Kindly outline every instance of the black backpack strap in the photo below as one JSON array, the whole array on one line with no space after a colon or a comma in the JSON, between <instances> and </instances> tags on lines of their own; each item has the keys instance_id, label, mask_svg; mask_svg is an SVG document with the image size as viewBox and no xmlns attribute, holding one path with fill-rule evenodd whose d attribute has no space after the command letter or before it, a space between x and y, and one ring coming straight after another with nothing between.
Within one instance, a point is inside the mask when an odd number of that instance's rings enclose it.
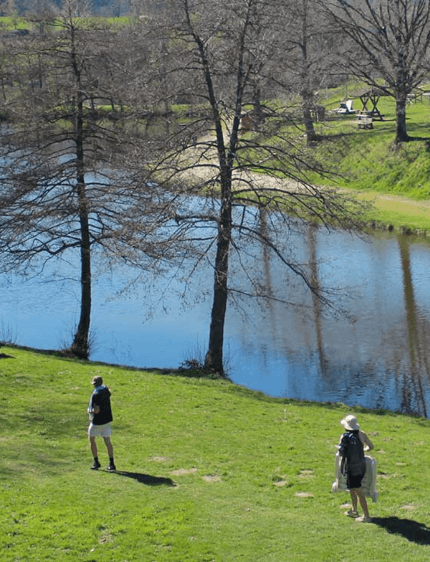
<instances>
[{"instance_id":1,"label":"black backpack strap","mask_svg":"<svg viewBox=\"0 0 430 562\"><path fill-rule=\"evenodd\" d=\"M339 454L341 458L341 463L340 468L341 474L345 476L347 472L347 452L349 445L349 433L344 433L341 440L339 448Z\"/></svg>"}]
</instances>

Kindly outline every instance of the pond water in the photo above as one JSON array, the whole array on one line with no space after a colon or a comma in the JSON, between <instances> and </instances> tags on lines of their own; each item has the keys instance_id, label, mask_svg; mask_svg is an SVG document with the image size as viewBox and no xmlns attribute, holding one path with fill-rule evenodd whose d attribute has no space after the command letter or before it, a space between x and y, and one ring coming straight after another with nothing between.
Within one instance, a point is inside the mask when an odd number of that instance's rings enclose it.
<instances>
[{"instance_id":1,"label":"pond water","mask_svg":"<svg viewBox=\"0 0 430 562\"><path fill-rule=\"evenodd\" d=\"M344 233L310 228L307 235L294 240L300 254L317 256L319 264L315 274L321 282L342 288L336 301L348 311L348 315L334 315L323 309L293 277L287 278L260 253L262 282L276 293L280 291L293 302L289 305L275 301L261 305L250 299L229 304L225 335L225 357L230 376L234 382L272 396L360 405L371 408L381 408L427 416L430 404L430 244L400 236L379 234L366 240ZM134 285L132 290L121 293L121 289L136 273L124 268L104 272L101 267L94 279L92 330L94 340L91 360L140 367L176 368L188 359L203 358L207 346L211 301L212 274L210 269L198 273L183 295L183 287L176 277L147 279ZM26 281L9 277L0 279L3 295L0 316L0 339L10 338L18 344L45 349L58 348L70 344L72 331L78 317L79 284L70 277L70 265L56 268L57 281L52 280L49 269L41 276Z\"/></svg>"}]
</instances>

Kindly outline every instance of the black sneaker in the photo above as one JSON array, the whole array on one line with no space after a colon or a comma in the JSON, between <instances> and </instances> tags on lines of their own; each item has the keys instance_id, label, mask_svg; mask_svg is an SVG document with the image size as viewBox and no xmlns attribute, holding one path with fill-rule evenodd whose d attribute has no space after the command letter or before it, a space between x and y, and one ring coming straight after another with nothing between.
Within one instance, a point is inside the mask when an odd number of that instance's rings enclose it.
<instances>
[{"instance_id":1,"label":"black sneaker","mask_svg":"<svg viewBox=\"0 0 430 562\"><path fill-rule=\"evenodd\" d=\"M116 468L114 464L110 463L108 467L107 466L107 471L112 472L116 472Z\"/></svg>"},{"instance_id":2,"label":"black sneaker","mask_svg":"<svg viewBox=\"0 0 430 562\"><path fill-rule=\"evenodd\" d=\"M101 466L101 465L98 461L94 461L94 462L91 468L93 470L98 470Z\"/></svg>"}]
</instances>

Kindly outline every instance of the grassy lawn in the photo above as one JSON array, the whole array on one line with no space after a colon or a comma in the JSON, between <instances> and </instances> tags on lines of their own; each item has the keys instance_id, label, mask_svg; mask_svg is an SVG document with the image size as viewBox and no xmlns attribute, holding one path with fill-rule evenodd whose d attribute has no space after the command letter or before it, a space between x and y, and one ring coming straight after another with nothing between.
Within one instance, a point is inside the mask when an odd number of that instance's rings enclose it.
<instances>
[{"instance_id":1,"label":"grassy lawn","mask_svg":"<svg viewBox=\"0 0 430 562\"><path fill-rule=\"evenodd\" d=\"M276 561L424 561L430 558L429 460L428 435L430 421L389 413L352 409L375 444L375 457L378 461L379 503L369 505L375 523L361 524L344 516L349 497L346 493L331 494L334 449L342 430L339 421L349 410L344 405L322 405L269 398L222 380L188 378L73 361L15 348L1 348L6 357L0 360L1 403L0 414L0 489L0 545L2 562L69 560L106 562L187 561L247 562ZM86 434L88 421L86 411L93 374L101 374L112 391L114 418L113 442L118 473L93 472ZM108 458L101 442L99 458L106 467Z\"/></svg>"},{"instance_id":2,"label":"grassy lawn","mask_svg":"<svg viewBox=\"0 0 430 562\"><path fill-rule=\"evenodd\" d=\"M327 112L328 120L317 125L318 132L323 140L317 143L314 153L317 157L332 173L330 178L310 174L310 178L314 183L357 191L361 198L374 201L375 205L369 219L392 226L397 230L408 229L430 233L430 153L428 141L430 137L430 102L428 97L420 98L407 106L407 124L408 134L415 139L398 147L394 147L396 121L394 99L387 97L381 97L377 106L383 117L383 121L375 120L371 130L358 129L356 115L337 116ZM328 90L321 102L328 112L339 106L341 99L352 98L354 109L359 110L363 107L358 95L363 88L363 84L351 84L332 91Z\"/></svg>"}]
</instances>

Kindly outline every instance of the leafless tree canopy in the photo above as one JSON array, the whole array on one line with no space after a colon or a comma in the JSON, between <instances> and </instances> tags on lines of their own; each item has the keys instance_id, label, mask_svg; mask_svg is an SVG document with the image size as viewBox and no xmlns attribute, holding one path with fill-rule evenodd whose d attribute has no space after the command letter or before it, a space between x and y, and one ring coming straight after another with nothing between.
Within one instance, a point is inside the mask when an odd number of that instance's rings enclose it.
<instances>
[{"instance_id":1,"label":"leafless tree canopy","mask_svg":"<svg viewBox=\"0 0 430 562\"><path fill-rule=\"evenodd\" d=\"M3 271L11 270L36 271L42 269L47 260L77 251L80 257L81 271L81 315L71 350L79 356L87 357L91 307L92 255L96 248L112 260L123 260L144 267L153 267L171 258L167 233L162 236L154 234L173 214L170 197L148 178L145 163L150 157L152 144L147 142L145 129L132 123L139 106L129 97L123 84L131 72L127 54L122 50L124 30L115 31L96 22L75 16L76 6L70 1L62 13L43 21L44 33L34 34L17 44L7 43L5 75L9 78L3 105L11 124L3 131L1 148L0 239Z\"/></svg>"},{"instance_id":2,"label":"leafless tree canopy","mask_svg":"<svg viewBox=\"0 0 430 562\"><path fill-rule=\"evenodd\" d=\"M312 215L325 224L339 224L346 228L357 227L360 222L352 204L333 192L320 190L307 181L307 172L319 166L313 160L311 151L303 151L291 134L294 117L289 107L270 103L270 96L263 98L260 93L279 85L279 66L272 62L283 60L285 41L282 34L282 16L277 3L258 0L245 0L232 3L223 0L219 3L182 1L174 3L175 9L162 19L157 13L151 23L156 37L165 37L162 54L163 78L169 102L186 103L192 107L185 123L165 139L169 151L155 164L154 173L178 192L205 195L200 205L177 215L181 228L198 235L201 260L208 259L213 248L214 288L209 343L205 364L207 369L223 373L223 346L225 318L228 298L235 290L230 280L229 271L232 253L246 252L247 241L257 240L288 268L298 275L319 298L324 298L323 289L313 284L306 266L297 262L291 249L277 236L281 222L287 228L295 228ZM264 213L265 228L261 228L261 214L255 213L255 208L270 212L267 218ZM255 295L267 297L263 287L254 285ZM246 260L239 257L247 276L253 277L246 269Z\"/></svg>"},{"instance_id":3,"label":"leafless tree canopy","mask_svg":"<svg viewBox=\"0 0 430 562\"><path fill-rule=\"evenodd\" d=\"M429 69L428 51L430 40L430 2L426 0L340 0L335 2L325 2L321 4L340 33L351 41L352 48L345 50L345 67L372 87L380 89L396 99L397 120L396 143L408 141L406 125L406 103L408 94L421 84Z\"/></svg>"},{"instance_id":4,"label":"leafless tree canopy","mask_svg":"<svg viewBox=\"0 0 430 562\"><path fill-rule=\"evenodd\" d=\"M68 0L62 12L38 21L40 31L14 43L4 42L3 107L10 121L2 137L0 205L0 242L4 269L32 266L76 248L81 264L81 315L71 350L78 355L88 357L88 334L90 325L92 257L96 247L111 259L124 260L137 266L155 267L175 258L209 265L214 276L213 299L205 368L223 374L224 329L228 300L244 291L232 284L230 272L232 254L251 283L253 296L271 299L270 290L257 282L248 266L249 244L257 242L299 278L316 297L328 304L328 293L316 281L310 265L297 259L286 233L314 221L354 230L362 225L357 204L338 193L311 185L306 176L310 170L324 171L298 133L302 131L312 142L311 110L317 58L315 46L315 5L306 0L299 3L302 32L286 36L292 25L291 12L274 0L200 1L182 0L146 5L145 17L134 18L126 25L103 24L101 20L83 17L82 5ZM303 108L297 113L288 102L293 90L281 95L286 73L294 67Z\"/></svg>"}]
</instances>

